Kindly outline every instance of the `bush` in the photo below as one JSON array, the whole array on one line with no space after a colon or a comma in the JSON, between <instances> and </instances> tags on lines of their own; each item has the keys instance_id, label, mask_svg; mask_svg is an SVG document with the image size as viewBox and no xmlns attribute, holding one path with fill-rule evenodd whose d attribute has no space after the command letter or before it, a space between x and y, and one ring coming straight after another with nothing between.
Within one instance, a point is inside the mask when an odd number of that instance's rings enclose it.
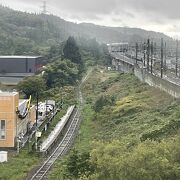
<instances>
[{"instance_id":1,"label":"bush","mask_svg":"<svg viewBox=\"0 0 180 180\"><path fill-rule=\"evenodd\" d=\"M68 178L76 178L76 179L82 176L86 176L87 177L93 173L95 168L94 167L90 161L90 156L89 152L79 153L75 150L74 149L67 160L66 165L66 175L65 179Z\"/></svg>"},{"instance_id":2,"label":"bush","mask_svg":"<svg viewBox=\"0 0 180 180\"><path fill-rule=\"evenodd\" d=\"M95 112L98 112L102 110L104 106L111 105L113 104L115 100L113 96L103 95L102 95L98 97L95 103L93 108Z\"/></svg>"},{"instance_id":3,"label":"bush","mask_svg":"<svg viewBox=\"0 0 180 180\"><path fill-rule=\"evenodd\" d=\"M119 141L114 141L110 143L105 143L99 142L95 143L95 148L91 152L91 160L95 167L97 167L94 175L89 177L99 179L120 180L124 179L129 180L153 180L151 179L158 180L176 180L180 179L180 173L179 169L180 161L180 138L176 136L176 138L165 141L159 142L149 140L139 144L139 145L129 148L126 145Z\"/></svg>"}]
</instances>

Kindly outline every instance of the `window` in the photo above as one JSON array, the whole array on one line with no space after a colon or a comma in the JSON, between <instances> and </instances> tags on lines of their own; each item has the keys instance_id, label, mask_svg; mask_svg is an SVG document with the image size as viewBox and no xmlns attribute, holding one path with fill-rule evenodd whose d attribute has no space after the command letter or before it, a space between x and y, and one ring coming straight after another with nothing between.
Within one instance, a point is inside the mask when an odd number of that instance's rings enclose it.
<instances>
[{"instance_id":1,"label":"window","mask_svg":"<svg viewBox=\"0 0 180 180\"><path fill-rule=\"evenodd\" d=\"M5 120L0 120L0 139L5 139Z\"/></svg>"}]
</instances>

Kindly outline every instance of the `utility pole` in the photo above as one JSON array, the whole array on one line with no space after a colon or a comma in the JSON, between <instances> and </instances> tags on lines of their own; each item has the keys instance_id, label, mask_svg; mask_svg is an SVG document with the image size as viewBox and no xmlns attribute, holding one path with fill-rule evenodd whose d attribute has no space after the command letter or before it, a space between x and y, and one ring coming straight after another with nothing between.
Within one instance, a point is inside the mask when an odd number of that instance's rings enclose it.
<instances>
[{"instance_id":1,"label":"utility pole","mask_svg":"<svg viewBox=\"0 0 180 180\"><path fill-rule=\"evenodd\" d=\"M152 75L153 65L153 42L151 42L151 73Z\"/></svg>"},{"instance_id":2,"label":"utility pole","mask_svg":"<svg viewBox=\"0 0 180 180\"><path fill-rule=\"evenodd\" d=\"M153 49L154 53L154 70L156 70L156 65L157 51L157 45L155 41L154 46L154 51Z\"/></svg>"},{"instance_id":3,"label":"utility pole","mask_svg":"<svg viewBox=\"0 0 180 180\"><path fill-rule=\"evenodd\" d=\"M37 91L36 96L36 107L37 105L36 114L36 129L38 125L38 123L37 125L38 119L38 111L39 97L39 93Z\"/></svg>"},{"instance_id":4,"label":"utility pole","mask_svg":"<svg viewBox=\"0 0 180 180\"><path fill-rule=\"evenodd\" d=\"M37 152L37 139L38 125L38 110L39 98L39 94L37 91L36 96L36 107L37 105L36 110L36 125L35 129L36 127L35 140L35 148Z\"/></svg>"},{"instance_id":5,"label":"utility pole","mask_svg":"<svg viewBox=\"0 0 180 180\"><path fill-rule=\"evenodd\" d=\"M178 40L176 40L176 61L175 70L176 76L177 78L178 70Z\"/></svg>"},{"instance_id":6,"label":"utility pole","mask_svg":"<svg viewBox=\"0 0 180 180\"><path fill-rule=\"evenodd\" d=\"M145 63L146 59L146 44L145 41L143 46L144 50L143 53L144 51L144 68L146 65L146 61Z\"/></svg>"},{"instance_id":7,"label":"utility pole","mask_svg":"<svg viewBox=\"0 0 180 180\"><path fill-rule=\"evenodd\" d=\"M148 38L147 43L147 70L149 73L149 64L150 50L150 40Z\"/></svg>"},{"instance_id":8,"label":"utility pole","mask_svg":"<svg viewBox=\"0 0 180 180\"><path fill-rule=\"evenodd\" d=\"M167 66L166 61L167 53L166 55L167 51L166 53L167 50L166 43L165 41L164 50L164 71L166 74Z\"/></svg>"},{"instance_id":9,"label":"utility pole","mask_svg":"<svg viewBox=\"0 0 180 180\"><path fill-rule=\"evenodd\" d=\"M163 38L161 38L161 78L163 78Z\"/></svg>"},{"instance_id":10,"label":"utility pole","mask_svg":"<svg viewBox=\"0 0 180 180\"><path fill-rule=\"evenodd\" d=\"M136 43L136 63L137 65L138 53L138 43Z\"/></svg>"}]
</instances>

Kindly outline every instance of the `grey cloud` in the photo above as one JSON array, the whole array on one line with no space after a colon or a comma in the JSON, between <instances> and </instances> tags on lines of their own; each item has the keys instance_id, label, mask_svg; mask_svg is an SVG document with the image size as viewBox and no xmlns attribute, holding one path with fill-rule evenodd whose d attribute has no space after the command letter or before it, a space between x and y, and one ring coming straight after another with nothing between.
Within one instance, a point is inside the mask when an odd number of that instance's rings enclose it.
<instances>
[{"instance_id":1,"label":"grey cloud","mask_svg":"<svg viewBox=\"0 0 180 180\"><path fill-rule=\"evenodd\" d=\"M168 18L179 19L180 17L179 9L180 3L180 1L178 0L127 0L126 3L127 6L130 7L135 10L140 12L144 12L144 14L149 13L151 13L152 17L154 15L158 15L162 18ZM125 4L125 0L123 0L124 2Z\"/></svg>"},{"instance_id":2,"label":"grey cloud","mask_svg":"<svg viewBox=\"0 0 180 180\"><path fill-rule=\"evenodd\" d=\"M174 25L176 24L173 25L170 27L168 29L169 32L180 32L180 25Z\"/></svg>"},{"instance_id":3,"label":"grey cloud","mask_svg":"<svg viewBox=\"0 0 180 180\"><path fill-rule=\"evenodd\" d=\"M180 1L178 0L46 0L48 5L51 7L55 7L61 11L68 11L72 13L79 14L86 16L90 16L96 14L104 15L119 12L122 14L124 11L128 12L127 15L130 14L134 16L133 14L137 14L139 13L144 14L145 17L147 12L148 14L149 15L154 16L159 15L159 18L178 19L180 18L179 8L180 6ZM19 0L5 0L3 1L10 2L14 2L28 4L32 4L40 7L41 3L42 5L42 0L33 0L29 1Z\"/></svg>"}]
</instances>

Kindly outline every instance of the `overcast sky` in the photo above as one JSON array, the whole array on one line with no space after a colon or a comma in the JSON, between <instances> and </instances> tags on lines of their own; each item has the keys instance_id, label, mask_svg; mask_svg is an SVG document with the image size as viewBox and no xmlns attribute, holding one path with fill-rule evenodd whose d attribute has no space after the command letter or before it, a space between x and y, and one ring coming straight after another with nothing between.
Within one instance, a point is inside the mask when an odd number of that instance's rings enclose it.
<instances>
[{"instance_id":1,"label":"overcast sky","mask_svg":"<svg viewBox=\"0 0 180 180\"><path fill-rule=\"evenodd\" d=\"M47 0L47 10L52 14L57 15L64 19L75 22L89 22L101 25L112 26L120 26L137 27L149 30L163 32L173 37L180 37L180 0ZM29 12L34 12L38 13L42 11L42 0L0 0L1 4L11 7L11 8Z\"/></svg>"}]
</instances>

